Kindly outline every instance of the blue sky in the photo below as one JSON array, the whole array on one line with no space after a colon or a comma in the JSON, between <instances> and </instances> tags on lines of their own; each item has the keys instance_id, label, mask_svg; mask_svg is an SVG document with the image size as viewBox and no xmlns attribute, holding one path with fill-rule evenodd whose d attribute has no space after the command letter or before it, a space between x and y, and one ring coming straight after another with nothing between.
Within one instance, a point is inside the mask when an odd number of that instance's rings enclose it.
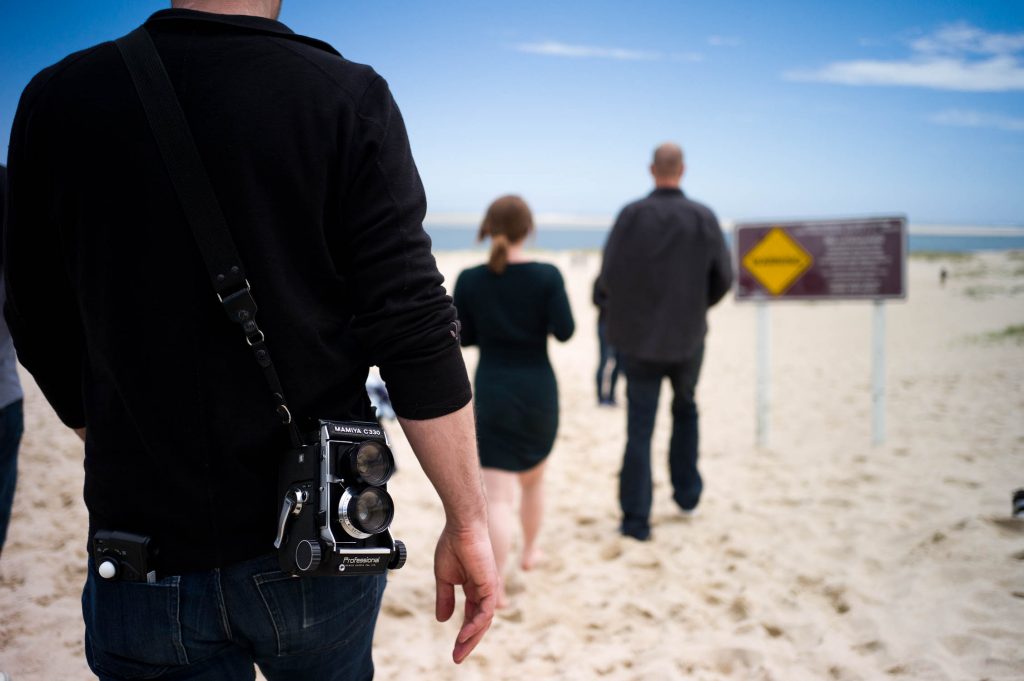
<instances>
[{"instance_id":1,"label":"blue sky","mask_svg":"<svg viewBox=\"0 0 1024 681\"><path fill-rule=\"evenodd\" d=\"M388 80L403 111L433 213L479 214L496 195L520 192L538 213L593 216L598 222L650 188L646 169L653 146L666 139L681 142L687 154L686 192L712 206L723 219L822 217L902 212L914 223L1024 225L1024 0L864 2L757 2L601 1L446 2L285 0L281 20L297 31L329 41L351 60L372 64ZM165 3L121 0L5 2L0 3L0 159L6 159L6 142L20 91L35 72L75 50L126 32Z\"/></svg>"}]
</instances>

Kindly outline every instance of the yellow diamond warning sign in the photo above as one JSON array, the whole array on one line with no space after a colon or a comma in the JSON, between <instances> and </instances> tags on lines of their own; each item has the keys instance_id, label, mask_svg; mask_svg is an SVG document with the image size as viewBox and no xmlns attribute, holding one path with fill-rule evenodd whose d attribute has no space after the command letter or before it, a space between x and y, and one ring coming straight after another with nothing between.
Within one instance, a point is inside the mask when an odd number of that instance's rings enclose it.
<instances>
[{"instance_id":1,"label":"yellow diamond warning sign","mask_svg":"<svg viewBox=\"0 0 1024 681\"><path fill-rule=\"evenodd\" d=\"M798 279L813 263L813 258L782 228L774 227L745 256L742 261L743 266L773 295L779 295Z\"/></svg>"}]
</instances>

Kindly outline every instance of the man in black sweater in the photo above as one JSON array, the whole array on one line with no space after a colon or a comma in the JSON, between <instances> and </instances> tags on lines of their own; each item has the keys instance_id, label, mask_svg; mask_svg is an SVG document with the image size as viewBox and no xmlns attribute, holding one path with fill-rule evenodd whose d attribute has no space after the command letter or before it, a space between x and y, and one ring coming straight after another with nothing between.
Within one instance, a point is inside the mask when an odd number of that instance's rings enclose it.
<instances>
[{"instance_id":1,"label":"man in black sweater","mask_svg":"<svg viewBox=\"0 0 1024 681\"><path fill-rule=\"evenodd\" d=\"M673 427L668 459L675 501L685 513L697 508L703 485L698 469L698 419L694 396L703 356L707 309L723 297L732 283L730 256L715 214L703 205L688 199L679 188L684 169L683 152L676 144L666 143L657 148L650 168L656 187L648 197L630 204L621 211L607 241L599 284L607 298L608 341L619 351L627 381L628 418L627 441L619 488L623 517L620 532L643 541L650 537L649 516L652 502L651 443L662 380L668 377L673 388Z\"/></svg>"},{"instance_id":2,"label":"man in black sweater","mask_svg":"<svg viewBox=\"0 0 1024 681\"><path fill-rule=\"evenodd\" d=\"M384 585L384 576L293 579L278 571L273 546L278 513L277 467L290 442L258 365L218 301L127 70L113 42L78 52L36 75L18 105L9 151L9 220L6 242L7 319L22 363L30 371L63 422L83 435L90 540L98 529L146 534L159 546L156 585L102 580L91 567L83 600L89 665L103 678L251 678L254 661L269 679L351 679L372 677L370 643ZM385 81L369 67L348 62L325 43L295 34L277 20L280 0L191 0L154 14L145 24L168 72L260 307L258 316L292 412L303 430L315 429L317 419L369 420L373 417L364 387L369 365L379 365L404 431L444 506L447 521L435 554L438 619L452 615L455 585L463 585L468 608L452 655L458 663L478 644L492 620L496 582L476 452L468 379L460 352L456 317L421 225L426 202L403 122Z\"/></svg>"}]
</instances>

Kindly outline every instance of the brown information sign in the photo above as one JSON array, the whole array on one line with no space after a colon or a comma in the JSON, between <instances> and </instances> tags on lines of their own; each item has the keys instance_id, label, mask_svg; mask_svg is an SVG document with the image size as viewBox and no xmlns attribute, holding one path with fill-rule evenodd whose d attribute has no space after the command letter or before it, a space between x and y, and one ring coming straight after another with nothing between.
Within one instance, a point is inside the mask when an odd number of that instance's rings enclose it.
<instances>
[{"instance_id":1,"label":"brown information sign","mask_svg":"<svg viewBox=\"0 0 1024 681\"><path fill-rule=\"evenodd\" d=\"M769 299L873 299L902 298L906 297L905 266L907 249L906 220L903 216L841 220L736 224L734 241L737 269L736 296L738 300Z\"/></svg>"}]
</instances>

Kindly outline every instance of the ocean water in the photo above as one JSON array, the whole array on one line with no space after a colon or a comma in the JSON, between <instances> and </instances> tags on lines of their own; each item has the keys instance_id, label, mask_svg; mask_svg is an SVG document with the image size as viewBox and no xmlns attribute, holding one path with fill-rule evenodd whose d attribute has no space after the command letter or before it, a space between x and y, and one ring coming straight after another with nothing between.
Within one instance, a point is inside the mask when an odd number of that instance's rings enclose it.
<instances>
[{"instance_id":1,"label":"ocean water","mask_svg":"<svg viewBox=\"0 0 1024 681\"><path fill-rule=\"evenodd\" d=\"M961 233L925 234L915 234L912 226L908 239L910 252L967 252L997 250L1024 250L1024 230L1016 230L1011 234L1002 234L983 231L979 234L971 234L971 228L965 226ZM607 229L599 228L592 229L575 227L565 228L541 225L536 231L530 246L537 249L558 251L569 250L599 250L603 248L608 233ZM434 250L442 251L476 249L485 250L486 246L475 242L476 228L467 226L439 225L428 225L426 229L432 239ZM726 231L726 241L731 243L731 231Z\"/></svg>"}]
</instances>

